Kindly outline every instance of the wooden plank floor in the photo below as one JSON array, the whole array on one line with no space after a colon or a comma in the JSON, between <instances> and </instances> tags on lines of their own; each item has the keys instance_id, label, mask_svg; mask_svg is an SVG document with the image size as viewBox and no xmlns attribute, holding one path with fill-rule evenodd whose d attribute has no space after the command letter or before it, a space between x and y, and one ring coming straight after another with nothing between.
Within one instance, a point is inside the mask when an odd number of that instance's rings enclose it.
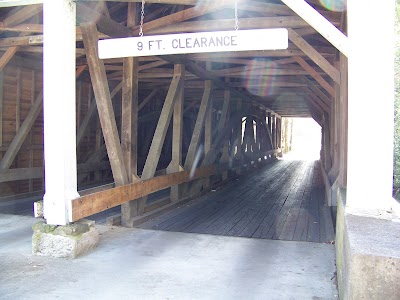
<instances>
[{"instance_id":1,"label":"wooden plank floor","mask_svg":"<svg viewBox=\"0 0 400 300\"><path fill-rule=\"evenodd\" d=\"M194 233L254 238L317 242L328 243L334 240L334 232L330 210L324 203L323 186L318 162L312 161L297 161L279 160L230 183L224 187L199 198L185 205L146 222L136 227L150 229Z\"/></svg>"}]
</instances>

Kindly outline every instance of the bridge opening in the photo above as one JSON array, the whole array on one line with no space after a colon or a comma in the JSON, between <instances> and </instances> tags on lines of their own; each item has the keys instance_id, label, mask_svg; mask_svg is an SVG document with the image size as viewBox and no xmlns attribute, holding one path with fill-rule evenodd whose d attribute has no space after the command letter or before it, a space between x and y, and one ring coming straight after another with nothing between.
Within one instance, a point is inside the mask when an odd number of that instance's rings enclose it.
<instances>
[{"instance_id":1,"label":"bridge opening","mask_svg":"<svg viewBox=\"0 0 400 300\"><path fill-rule=\"evenodd\" d=\"M311 118L283 118L282 145L283 159L296 160L320 160L321 142L321 127Z\"/></svg>"}]
</instances>

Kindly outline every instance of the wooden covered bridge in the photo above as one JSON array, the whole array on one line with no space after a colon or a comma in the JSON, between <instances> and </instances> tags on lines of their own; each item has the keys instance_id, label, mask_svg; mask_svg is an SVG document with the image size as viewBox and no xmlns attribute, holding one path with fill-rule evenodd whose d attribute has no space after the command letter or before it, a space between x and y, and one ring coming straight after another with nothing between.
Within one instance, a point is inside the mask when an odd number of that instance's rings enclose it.
<instances>
[{"instance_id":1,"label":"wooden covered bridge","mask_svg":"<svg viewBox=\"0 0 400 300\"><path fill-rule=\"evenodd\" d=\"M379 270L361 276L354 258L358 253L352 245L352 224L369 217L381 227L380 219L392 219L396 208L391 195L392 179L393 85L393 2L358 1L248 0L114 0L110 1L82 0L0 0L0 182L0 196L6 199L37 195L43 196L44 216L48 224L65 225L119 206L121 225L250 237L321 242L334 241L333 223L337 223L336 242L341 297L359 299L365 288L382 276ZM322 127L321 156L318 162L276 161L282 154L282 119L286 117L311 117ZM280 48L262 34L258 35L259 43L272 43L269 49L259 49L255 38L246 50L236 49L236 35L256 30L281 28L288 47ZM129 53L100 59L98 40L135 37L133 49L116 46L113 51ZM172 46L178 54L163 51L163 38L182 33L190 34L172 41ZM398 268L378 284L394 287L399 276ZM210 32L226 32L227 37L212 39ZM332 221L330 207L338 206L337 220ZM362 263L382 266L388 261L367 261ZM376 257L380 249L367 254ZM369 292L377 295L383 291L377 289ZM392 258L398 267L400 257ZM195 32L207 36L196 38Z\"/></svg>"}]
</instances>

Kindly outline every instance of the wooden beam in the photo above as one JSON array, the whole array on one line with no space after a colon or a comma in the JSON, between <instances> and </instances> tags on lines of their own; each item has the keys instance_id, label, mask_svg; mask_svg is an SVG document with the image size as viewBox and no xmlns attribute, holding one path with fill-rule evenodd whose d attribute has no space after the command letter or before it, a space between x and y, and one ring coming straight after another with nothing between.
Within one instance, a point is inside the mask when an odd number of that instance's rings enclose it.
<instances>
[{"instance_id":1,"label":"wooden beam","mask_svg":"<svg viewBox=\"0 0 400 300\"><path fill-rule=\"evenodd\" d=\"M190 144L188 150L184 166L185 170L191 171L195 160L201 137L203 132L205 119L206 119L206 115L209 110L209 104L212 92L212 82L208 80L205 83L205 87L202 98L199 111L195 125Z\"/></svg>"},{"instance_id":2,"label":"wooden beam","mask_svg":"<svg viewBox=\"0 0 400 300\"><path fill-rule=\"evenodd\" d=\"M85 70L87 66L88 65L80 65L82 66L78 66L76 70L76 78L77 80L80 76Z\"/></svg>"},{"instance_id":3,"label":"wooden beam","mask_svg":"<svg viewBox=\"0 0 400 300\"><path fill-rule=\"evenodd\" d=\"M320 75L318 73L315 69L311 66L301 57L296 56L294 59L319 83L332 97L335 97L335 91L333 87Z\"/></svg>"},{"instance_id":4,"label":"wooden beam","mask_svg":"<svg viewBox=\"0 0 400 300\"><path fill-rule=\"evenodd\" d=\"M302 18L312 27L317 31L324 37L341 52L348 57L349 51L349 45L348 38L338 29L330 22L317 11L309 5L306 1L302 0L281 0L283 2Z\"/></svg>"},{"instance_id":5,"label":"wooden beam","mask_svg":"<svg viewBox=\"0 0 400 300\"><path fill-rule=\"evenodd\" d=\"M7 7L19 6L28 5L40 4L43 3L43 0L5 0L0 2L0 8Z\"/></svg>"},{"instance_id":6,"label":"wooden beam","mask_svg":"<svg viewBox=\"0 0 400 300\"><path fill-rule=\"evenodd\" d=\"M207 111L205 119L204 138L204 153L207 154L211 149L213 141L212 137L213 121L213 97L211 96L209 100L208 108ZM204 184L206 188L210 187L211 183L211 182L210 178L206 178Z\"/></svg>"},{"instance_id":7,"label":"wooden beam","mask_svg":"<svg viewBox=\"0 0 400 300\"><path fill-rule=\"evenodd\" d=\"M144 166L141 179L146 180L152 178L154 175L159 161L165 138L170 122L175 102L179 93L182 84L182 80L181 76L177 75L173 77L173 78L167 95L161 113L153 138L147 158ZM142 214L144 211L145 203L146 199L142 199L139 203L139 214Z\"/></svg>"},{"instance_id":8,"label":"wooden beam","mask_svg":"<svg viewBox=\"0 0 400 300\"><path fill-rule=\"evenodd\" d=\"M78 2L77 5L77 19L79 23L92 22L96 19L97 30L103 33L112 37L125 37L132 36L132 32L128 27L123 26L100 13L94 10L83 4Z\"/></svg>"},{"instance_id":9,"label":"wooden beam","mask_svg":"<svg viewBox=\"0 0 400 300\"><path fill-rule=\"evenodd\" d=\"M324 113L324 109L317 105L316 101L311 97L309 96L310 97L305 97L306 103L312 108L312 112L319 116L320 121L322 122L322 117Z\"/></svg>"},{"instance_id":10,"label":"wooden beam","mask_svg":"<svg viewBox=\"0 0 400 300\"><path fill-rule=\"evenodd\" d=\"M129 182L127 173L124 164L122 151L117 129L116 122L106 75L104 64L98 57L98 39L96 25L93 23L82 23L81 26L88 65L96 100L101 125L113 174L116 185L124 185Z\"/></svg>"},{"instance_id":11,"label":"wooden beam","mask_svg":"<svg viewBox=\"0 0 400 300\"><path fill-rule=\"evenodd\" d=\"M312 118L322 127L322 119L321 115L314 107L307 98L305 100L306 104L308 107Z\"/></svg>"},{"instance_id":12,"label":"wooden beam","mask_svg":"<svg viewBox=\"0 0 400 300\"><path fill-rule=\"evenodd\" d=\"M43 178L44 174L44 170L43 167L36 167L34 168L22 168L12 169L0 170L0 183L7 182L22 180L32 179L37 178Z\"/></svg>"},{"instance_id":13,"label":"wooden beam","mask_svg":"<svg viewBox=\"0 0 400 300\"><path fill-rule=\"evenodd\" d=\"M92 101L89 106L86 114L77 132L77 146L78 148L82 140L88 129L92 119L94 117L95 113L97 110L96 102L94 101Z\"/></svg>"},{"instance_id":14,"label":"wooden beam","mask_svg":"<svg viewBox=\"0 0 400 300\"><path fill-rule=\"evenodd\" d=\"M209 176L216 173L216 166L211 166L200 169L197 169L192 178L188 171L183 171L166 175L160 176L139 182L123 186L117 187L104 191L81 197L72 201L72 221L76 221L83 218L108 209L114 207L131 200L136 200L155 192L169 187L173 185L181 184L193 180Z\"/></svg>"},{"instance_id":15,"label":"wooden beam","mask_svg":"<svg viewBox=\"0 0 400 300\"><path fill-rule=\"evenodd\" d=\"M14 56L19 49L21 48L16 45L13 45L7 49L0 59L0 70L4 69L4 68L8 63ZM15 39L21 38L25 38L26 35L30 33L23 32Z\"/></svg>"},{"instance_id":16,"label":"wooden beam","mask_svg":"<svg viewBox=\"0 0 400 300\"><path fill-rule=\"evenodd\" d=\"M18 49L18 47L10 47L10 48L6 50L6 51L2 56L0 59L0 71L4 69L4 68L12 58L14 56Z\"/></svg>"},{"instance_id":17,"label":"wooden beam","mask_svg":"<svg viewBox=\"0 0 400 300\"><path fill-rule=\"evenodd\" d=\"M121 136L121 146L123 153L124 161L127 171L129 182L132 182L133 174L137 175L137 164L136 160L137 156L137 134L138 112L138 81L137 72L138 62L137 58L130 57L123 59L123 64L124 74L122 82L122 113ZM133 138L133 137L135 137L135 142Z\"/></svg>"},{"instance_id":18,"label":"wooden beam","mask_svg":"<svg viewBox=\"0 0 400 300\"><path fill-rule=\"evenodd\" d=\"M16 102L15 111L15 127L17 133L20 127L21 118L20 114L21 108L21 68L19 67L17 68L16 81L16 93L15 104Z\"/></svg>"},{"instance_id":19,"label":"wooden beam","mask_svg":"<svg viewBox=\"0 0 400 300\"><path fill-rule=\"evenodd\" d=\"M95 151L85 162L85 164L91 164L101 162L107 155L107 151L105 145L100 145L100 136L99 131L101 134L99 120L97 120L96 132ZM87 177L87 175L83 175L85 176L79 176L78 179L78 184L82 183ZM95 178L96 180L100 180L100 174L101 173L97 172L101 170L95 170Z\"/></svg>"},{"instance_id":20,"label":"wooden beam","mask_svg":"<svg viewBox=\"0 0 400 300\"><path fill-rule=\"evenodd\" d=\"M264 106L258 101L253 98L248 94L238 90L232 87L225 82L220 79L211 72L204 69L198 65L184 58L180 57L179 58L172 56L163 56L163 59L172 63L181 63L185 64L187 70L193 74L205 80L211 80L216 88L226 90L230 90L233 96L239 97L244 101L252 103L252 104L262 106L264 110L270 111L277 115L279 115L270 109Z\"/></svg>"},{"instance_id":21,"label":"wooden beam","mask_svg":"<svg viewBox=\"0 0 400 300\"><path fill-rule=\"evenodd\" d=\"M231 100L231 94L230 90L224 90L224 100L220 118L218 126L218 130L222 130L226 123L229 117L230 104ZM222 163L230 162L229 161L230 157L229 156L229 142L227 138L222 148L222 155L220 161ZM224 181L228 179L228 173L226 170L222 175L222 180ZM225 78L225 82L229 85L229 78Z\"/></svg>"},{"instance_id":22,"label":"wooden beam","mask_svg":"<svg viewBox=\"0 0 400 300\"><path fill-rule=\"evenodd\" d=\"M126 166L128 175L129 183L138 182L139 180L137 174L138 144L138 92L139 88L138 84L139 62L138 58L131 57L123 58L122 101L122 116L121 135L122 149L124 158L124 162ZM137 216L138 210L137 202L130 201L121 205L121 225L128 227L133 227L132 219ZM137 22L138 13L136 4L129 3L128 7L127 26L131 29Z\"/></svg>"},{"instance_id":23,"label":"wooden beam","mask_svg":"<svg viewBox=\"0 0 400 300\"><path fill-rule=\"evenodd\" d=\"M159 89L153 89L147 97L142 101L138 107L139 112L149 101L153 99L153 98L159 91Z\"/></svg>"},{"instance_id":24,"label":"wooden beam","mask_svg":"<svg viewBox=\"0 0 400 300\"><path fill-rule=\"evenodd\" d=\"M238 130L241 130L241 123L238 121L241 120L243 116L246 116L247 112L247 108L239 112L238 112L231 116L229 121L222 130L218 132L217 136L213 139L213 143L210 150L206 154L200 166L204 167L212 165L215 161L217 157L220 152L220 150L224 143L229 137L231 133L236 134ZM204 184L206 183L205 180L201 180L195 183L190 187L189 194L192 195L197 195L201 190Z\"/></svg>"},{"instance_id":25,"label":"wooden beam","mask_svg":"<svg viewBox=\"0 0 400 300\"><path fill-rule=\"evenodd\" d=\"M25 6L17 10L12 10L2 21L3 26L7 27L14 26L21 23L30 18L34 15L42 11L42 5L28 5L30 6Z\"/></svg>"},{"instance_id":26,"label":"wooden beam","mask_svg":"<svg viewBox=\"0 0 400 300\"><path fill-rule=\"evenodd\" d=\"M150 30L149 33L154 34L161 34L185 32L201 32L205 31L228 30L232 30L235 23L235 19L219 19L217 23L215 20L189 21L158 28L153 30ZM243 29L266 28L298 28L307 27L308 25L305 21L298 17L294 16L284 16L282 17L240 18L240 28Z\"/></svg>"},{"instance_id":27,"label":"wooden beam","mask_svg":"<svg viewBox=\"0 0 400 300\"><path fill-rule=\"evenodd\" d=\"M111 37L125 37L132 36L132 31L128 28L92 10L86 6L80 3L77 3L78 11L78 19L80 22L84 22L84 20L97 20L97 26L99 30ZM260 105L257 101L253 99L248 95L244 93L240 92L233 88L226 87L225 83L220 80L215 76L213 76L203 69L195 64L181 58L177 59L172 56L163 56L162 59L166 61L179 64L181 63L185 64L186 68L190 68L190 72L201 78L205 80L212 80L216 85L224 89L227 88L231 90L235 95L240 95L244 100L249 101L249 100ZM283 26L280 20L276 19L274 24L279 23L280 27ZM81 12L78 10L81 9ZM265 109L269 109L265 107Z\"/></svg>"},{"instance_id":28,"label":"wooden beam","mask_svg":"<svg viewBox=\"0 0 400 300\"><path fill-rule=\"evenodd\" d=\"M174 73L182 78L182 83L179 91L174 105L173 120L172 146L172 160L169 166L168 172L172 172L170 173L181 171L182 159L182 142L183 138L182 134L183 124L183 118L184 96L184 87L185 69L184 65L174 65ZM179 185L171 186L170 198L172 202L178 202L181 195L181 190Z\"/></svg>"},{"instance_id":29,"label":"wooden beam","mask_svg":"<svg viewBox=\"0 0 400 300\"><path fill-rule=\"evenodd\" d=\"M337 83L340 84L340 72L333 66L316 50L306 41L298 34L292 29L288 29L289 35L289 39L311 59L315 63L327 74Z\"/></svg>"},{"instance_id":30,"label":"wooden beam","mask_svg":"<svg viewBox=\"0 0 400 300\"><path fill-rule=\"evenodd\" d=\"M339 109L339 158L339 186L345 188L347 185L347 166L348 134L348 58L342 54L340 57L340 65L341 79L342 81L340 86Z\"/></svg>"},{"instance_id":31,"label":"wooden beam","mask_svg":"<svg viewBox=\"0 0 400 300\"><path fill-rule=\"evenodd\" d=\"M43 93L41 92L36 99L30 110L19 129L14 138L3 157L0 163L0 169L8 169L11 165L19 151L27 136L38 116L42 110L43 98Z\"/></svg>"},{"instance_id":32,"label":"wooden beam","mask_svg":"<svg viewBox=\"0 0 400 300\"><path fill-rule=\"evenodd\" d=\"M22 180L26 180L30 179L30 180L38 178L44 178L44 167L30 167L28 168L17 168L2 170L0 170L0 183L4 182L8 182ZM100 162L90 162L82 164L77 164L77 173L87 173L99 170L106 170L110 168L110 165L108 161L104 161Z\"/></svg>"},{"instance_id":33,"label":"wooden beam","mask_svg":"<svg viewBox=\"0 0 400 300\"><path fill-rule=\"evenodd\" d=\"M307 84L310 89L327 105L331 105L332 102L330 98L324 93L310 80L305 76L299 76L302 81Z\"/></svg>"},{"instance_id":34,"label":"wooden beam","mask_svg":"<svg viewBox=\"0 0 400 300\"><path fill-rule=\"evenodd\" d=\"M153 30L157 28L164 27L178 23L184 22L184 21L201 16L208 13L216 11L220 9L224 8L225 4L222 0L216 2L210 3L203 3L205 4L200 3L194 7L188 8L177 12L154 20L149 22L146 22L143 26L143 30L144 34ZM135 35L139 34L139 29L140 28L136 27L133 33Z\"/></svg>"},{"instance_id":35,"label":"wooden beam","mask_svg":"<svg viewBox=\"0 0 400 300\"><path fill-rule=\"evenodd\" d=\"M32 106L35 100L36 92L36 72L35 70L31 70L32 77L31 78L31 87L30 92L31 92L30 97L31 103L30 103ZM34 152L31 148L29 151L29 168L35 167L34 166ZM30 130L29 139L29 145L32 146L34 139L35 135L34 130ZM29 179L28 185L29 191L30 192L34 191L33 190L33 179ZM44 182L44 177L40 180L42 180L42 185Z\"/></svg>"},{"instance_id":36,"label":"wooden beam","mask_svg":"<svg viewBox=\"0 0 400 300\"><path fill-rule=\"evenodd\" d=\"M326 105L320 100L318 96L317 96L309 90L306 88L304 88L308 90L309 100L311 101L321 114L322 116L325 112L328 113L329 113L330 109L330 107Z\"/></svg>"},{"instance_id":37,"label":"wooden beam","mask_svg":"<svg viewBox=\"0 0 400 300\"><path fill-rule=\"evenodd\" d=\"M182 82L180 75L175 75L172 81L167 95L164 104L156 130L154 134L153 139L147 159L144 168L142 176L142 180L146 180L152 177L156 169L161 151L172 115L174 105L178 95Z\"/></svg>"},{"instance_id":38,"label":"wooden beam","mask_svg":"<svg viewBox=\"0 0 400 300\"><path fill-rule=\"evenodd\" d=\"M242 150L247 160L251 158L251 142L252 138L252 134L254 139L253 126L253 120L251 116L248 116L245 122L243 143L243 148Z\"/></svg>"},{"instance_id":39,"label":"wooden beam","mask_svg":"<svg viewBox=\"0 0 400 300\"><path fill-rule=\"evenodd\" d=\"M87 131L88 128L90 127L91 121L95 115L95 113L97 110L97 106L96 101L92 101L89 105L87 112L79 127L77 134L77 148L82 140L82 139L85 135ZM111 98L112 98L121 90L122 86L122 82L120 82L113 90L111 93Z\"/></svg>"}]
</instances>

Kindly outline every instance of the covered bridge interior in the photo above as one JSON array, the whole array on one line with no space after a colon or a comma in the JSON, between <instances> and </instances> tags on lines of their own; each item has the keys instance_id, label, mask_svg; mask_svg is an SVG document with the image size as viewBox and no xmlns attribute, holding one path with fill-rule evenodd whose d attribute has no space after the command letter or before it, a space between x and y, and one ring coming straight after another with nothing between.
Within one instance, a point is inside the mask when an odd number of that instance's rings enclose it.
<instances>
[{"instance_id":1,"label":"covered bridge interior","mask_svg":"<svg viewBox=\"0 0 400 300\"><path fill-rule=\"evenodd\" d=\"M191 220L190 215L200 210L213 213L231 200L241 209L241 219L230 219L234 224L264 209L266 213L250 236L257 237L326 242L334 241L330 206L345 207L343 196L349 184L348 197L353 196L346 206L362 210L366 208L379 212L391 209L385 200L376 205L376 196L390 199L391 165L391 138L381 140L379 150L385 158L370 165L379 176L362 172L362 164L367 156L363 148L371 140L360 132L372 135L392 130L390 123L390 91L379 89L360 68L366 56L353 55L353 65L348 65L349 45L347 27L353 28L352 53L376 54L376 46L369 43L363 34L370 27L369 35L379 40L380 63L375 74L382 80L389 78L386 51L391 42L382 39L377 29L387 30L390 21L380 20L372 27L367 18L390 11L391 6L382 5L376 13L371 6L359 7L341 1L241 0L208 1L202 0L145 0L98 1L92 0L60 1L17 0L0 2L0 189L2 201L18 205L18 197L44 196L44 216L49 224L64 225L119 206L121 224L130 228L146 221L143 226L205 233L198 228L214 228L198 220L210 221L208 213ZM189 33L284 28L288 31L288 49L185 54L99 59L98 39ZM282 153L282 121L283 117L311 117L321 126L322 136L320 161L311 163L275 161ZM243 228L227 225L223 219L214 233L245 236ZM372 106L378 94L386 104L379 105L381 119L367 123L359 117L376 115ZM307 227L310 234L296 231L296 223L305 209L309 218L303 227L318 223L319 228ZM200 195L185 211L177 207ZM344 212L339 208L338 225L343 226ZM361 188L373 182L376 188L368 192ZM265 207L261 206L266 197L275 199ZM269 223L280 231L262 230ZM363 183L348 180L362 176ZM226 184L226 189L209 192ZM238 210L226 209L236 216ZM348 170L348 156L353 158ZM221 209L216 215L227 215ZM344 279L343 292L348 288ZM348 18L347 9L354 14ZM351 104L350 95L356 96Z\"/></svg>"},{"instance_id":2,"label":"covered bridge interior","mask_svg":"<svg viewBox=\"0 0 400 300\"><path fill-rule=\"evenodd\" d=\"M122 185L184 170L189 172L202 167L219 165L219 169L203 171L216 174L202 188L172 187L171 201L199 192L216 181L226 180L229 176L240 172L241 167L278 156L281 150L282 117L311 117L324 128L323 164L333 183L339 174L338 147L333 147L339 135L330 124L339 120L333 116L338 107L333 99L339 94L340 73L339 52L314 29L288 7L279 2L243 1L237 4L239 30L267 28L289 28L289 49L254 51L211 53L97 60L97 38L137 36L140 29L141 3L108 1L81 1L77 3L76 52L76 133L78 189L112 183L104 188ZM42 195L44 190L43 121L42 109L43 61L43 13L41 4L3 8L3 29L1 45L6 52L2 57L2 163L2 196L36 192ZM145 1L143 35L152 35L223 30L235 30L235 1L225 1L213 4L189 1ZM345 11L335 12L314 1L313 5L335 25L345 30ZM67 38L60 28L59 35L62 40ZM63 63L63 56L59 54L59 64Z\"/></svg>"}]
</instances>

